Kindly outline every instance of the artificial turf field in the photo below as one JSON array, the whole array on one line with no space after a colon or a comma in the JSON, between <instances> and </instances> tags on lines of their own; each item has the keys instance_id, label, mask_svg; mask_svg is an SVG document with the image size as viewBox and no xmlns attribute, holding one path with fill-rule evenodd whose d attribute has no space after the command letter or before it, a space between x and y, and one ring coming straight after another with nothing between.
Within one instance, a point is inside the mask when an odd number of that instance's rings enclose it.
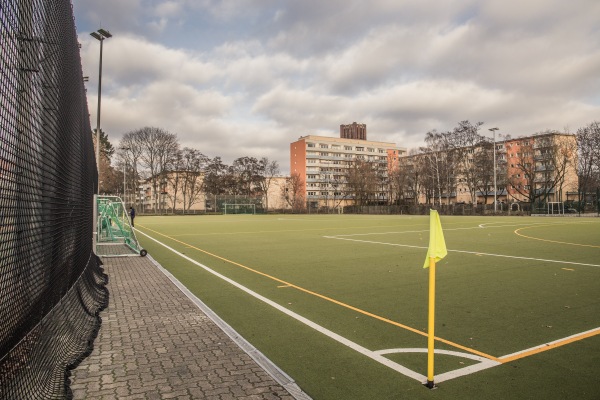
<instances>
[{"instance_id":1,"label":"artificial turf field","mask_svg":"<svg viewBox=\"0 0 600 400\"><path fill-rule=\"evenodd\" d=\"M600 399L600 218L556 217L441 217L449 255L437 264L436 293L435 391L422 386L427 374L428 269L423 269L429 238L429 216L313 215L230 215L226 216L141 216L136 219L137 237L148 253L239 333L294 379L305 392L315 399Z\"/></svg>"}]
</instances>

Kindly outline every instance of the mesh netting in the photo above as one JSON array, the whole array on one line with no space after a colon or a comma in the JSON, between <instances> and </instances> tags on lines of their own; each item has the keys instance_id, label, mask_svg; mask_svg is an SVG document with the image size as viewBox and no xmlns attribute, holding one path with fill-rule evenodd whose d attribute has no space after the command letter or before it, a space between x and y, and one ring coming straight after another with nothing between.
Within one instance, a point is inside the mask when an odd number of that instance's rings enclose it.
<instances>
[{"instance_id":1,"label":"mesh netting","mask_svg":"<svg viewBox=\"0 0 600 400\"><path fill-rule=\"evenodd\" d=\"M70 396L67 373L89 352L100 323L99 312L107 303L106 278L92 249L93 199L97 178L89 118L71 3L67 0L0 0L0 340L0 399L66 398Z\"/></svg>"}]
</instances>

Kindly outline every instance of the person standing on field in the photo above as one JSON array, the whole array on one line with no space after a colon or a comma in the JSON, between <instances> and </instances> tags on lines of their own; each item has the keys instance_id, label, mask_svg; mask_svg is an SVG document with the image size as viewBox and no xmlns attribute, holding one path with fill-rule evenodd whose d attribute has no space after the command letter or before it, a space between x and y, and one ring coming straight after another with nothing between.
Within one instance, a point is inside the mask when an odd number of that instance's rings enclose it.
<instances>
[{"instance_id":1,"label":"person standing on field","mask_svg":"<svg viewBox=\"0 0 600 400\"><path fill-rule=\"evenodd\" d=\"M131 226L134 227L135 210L133 207L130 207L130 214Z\"/></svg>"}]
</instances>

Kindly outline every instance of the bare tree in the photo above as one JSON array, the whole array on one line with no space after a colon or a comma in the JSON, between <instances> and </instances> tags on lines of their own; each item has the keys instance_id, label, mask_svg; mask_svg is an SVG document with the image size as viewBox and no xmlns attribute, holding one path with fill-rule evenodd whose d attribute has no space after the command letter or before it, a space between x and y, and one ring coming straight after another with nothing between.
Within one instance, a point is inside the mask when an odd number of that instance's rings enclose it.
<instances>
[{"instance_id":1,"label":"bare tree","mask_svg":"<svg viewBox=\"0 0 600 400\"><path fill-rule=\"evenodd\" d=\"M262 187L260 183L262 176L261 166L256 158L244 156L239 158L234 161L231 167L231 171L236 183L235 190L235 194L242 194L249 197L254 196L262 190Z\"/></svg>"},{"instance_id":2,"label":"bare tree","mask_svg":"<svg viewBox=\"0 0 600 400\"><path fill-rule=\"evenodd\" d=\"M441 133L434 130L427 133L425 140L426 146L421 148L422 156L426 163L426 172L431 183L432 192L430 194L434 199L437 192L440 206L442 203L442 196L445 192L449 199L449 193L452 187L451 176L452 175L451 162L450 162L452 155L447 133ZM429 199L430 196L425 196Z\"/></svg>"},{"instance_id":3,"label":"bare tree","mask_svg":"<svg viewBox=\"0 0 600 400\"><path fill-rule=\"evenodd\" d=\"M399 168L406 171L406 178L405 195L407 199L412 199L412 203L418 204L421 194L425 194L425 187L429 180L424 178L427 178L426 167L426 160L422 154L421 154L419 149L410 149L408 157L399 158Z\"/></svg>"},{"instance_id":4,"label":"bare tree","mask_svg":"<svg viewBox=\"0 0 600 400\"><path fill-rule=\"evenodd\" d=\"M480 177L481 167L490 167L488 165L475 162L475 155L482 150L481 147L485 140L483 136L478 133L484 122L471 123L467 120L460 122L458 126L448 135L450 144L448 149L450 154L447 170L454 171L454 175L459 176L463 184L469 192L473 204L477 203L477 188L482 186L478 181ZM451 186L450 179L447 182L448 190ZM480 157L479 161L483 161Z\"/></svg>"},{"instance_id":5,"label":"bare tree","mask_svg":"<svg viewBox=\"0 0 600 400\"><path fill-rule=\"evenodd\" d=\"M573 168L576 157L576 142L573 135L562 134L556 131L545 131L521 142L518 153L511 154L511 167L507 181L515 191L527 200L533 209L536 202L546 202L554 193L554 199L559 201L557 191L561 191L569 168Z\"/></svg>"},{"instance_id":6,"label":"bare tree","mask_svg":"<svg viewBox=\"0 0 600 400\"><path fill-rule=\"evenodd\" d=\"M269 207L269 191L271 187L271 184L275 176L276 176L280 173L278 161L270 161L267 157L263 157L259 162L259 171L261 175L261 178L258 183L264 196L265 202L265 210L268 211Z\"/></svg>"},{"instance_id":7,"label":"bare tree","mask_svg":"<svg viewBox=\"0 0 600 400\"><path fill-rule=\"evenodd\" d=\"M375 198L379 188L379 179L377 173L377 167L371 162L365 161L361 159L355 159L346 170L346 187L351 196L353 197L356 205L360 207L366 205Z\"/></svg>"},{"instance_id":8,"label":"bare tree","mask_svg":"<svg viewBox=\"0 0 600 400\"><path fill-rule=\"evenodd\" d=\"M228 193L230 188L230 176L228 171L229 167L221 161L221 157L216 157L209 160L206 166L202 187L204 191L207 195L212 195L215 199L214 210L217 211L216 196Z\"/></svg>"},{"instance_id":9,"label":"bare tree","mask_svg":"<svg viewBox=\"0 0 600 400\"><path fill-rule=\"evenodd\" d=\"M208 163L209 159L198 150L185 147L182 152L182 177L181 188L183 200L183 211L184 213L197 203L202 192L202 186L201 177Z\"/></svg>"},{"instance_id":10,"label":"bare tree","mask_svg":"<svg viewBox=\"0 0 600 400\"><path fill-rule=\"evenodd\" d=\"M290 177L286 179L285 184L281 188L281 196L285 201L291 207L293 212L298 212L304 209L305 199L304 195L305 183L301 178L300 174L296 173L292 173Z\"/></svg>"},{"instance_id":11,"label":"bare tree","mask_svg":"<svg viewBox=\"0 0 600 400\"><path fill-rule=\"evenodd\" d=\"M123 143L131 143L136 152L139 156L140 165L148 170L151 181L153 197L153 207L156 212L159 205L159 193L163 194L166 193L166 174L175 159L179 147L176 135L168 132L160 128L152 127L145 127L130 133L130 137Z\"/></svg>"},{"instance_id":12,"label":"bare tree","mask_svg":"<svg viewBox=\"0 0 600 400\"><path fill-rule=\"evenodd\" d=\"M600 123L595 121L582 128L579 128L576 135L577 139L578 156L577 161L578 179L578 196L579 210L584 212L587 199L593 197L592 193L593 189L599 190L600 184Z\"/></svg>"},{"instance_id":13,"label":"bare tree","mask_svg":"<svg viewBox=\"0 0 600 400\"><path fill-rule=\"evenodd\" d=\"M494 195L494 167L493 162L494 158L493 154L494 150L494 142L487 140L483 140L478 146L474 148L474 152L472 155L472 167L473 167L471 175L473 186L469 188L473 191L471 193L473 205L476 203L477 193L480 193L484 200L483 203L486 205L489 197ZM500 187L499 186L497 181L496 188Z\"/></svg>"},{"instance_id":14,"label":"bare tree","mask_svg":"<svg viewBox=\"0 0 600 400\"><path fill-rule=\"evenodd\" d=\"M122 152L123 160L131 169L131 173L127 173L128 180L132 188L137 189L138 185L138 181L142 178L142 172L140 169L140 161L143 150L142 142L139 135L135 131L131 131L124 134L120 142L119 147L120 151Z\"/></svg>"}]
</instances>

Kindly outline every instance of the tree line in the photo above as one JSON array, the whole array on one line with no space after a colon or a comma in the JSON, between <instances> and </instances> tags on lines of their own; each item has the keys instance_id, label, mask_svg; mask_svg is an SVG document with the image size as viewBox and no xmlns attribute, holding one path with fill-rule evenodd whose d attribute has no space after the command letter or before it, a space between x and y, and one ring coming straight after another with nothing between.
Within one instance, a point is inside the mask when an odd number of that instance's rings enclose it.
<instances>
[{"instance_id":1,"label":"tree line","mask_svg":"<svg viewBox=\"0 0 600 400\"><path fill-rule=\"evenodd\" d=\"M579 202L585 204L586 197L600 187L600 122L593 122L577 130L574 141L555 141L544 147L543 169L534 161L536 149L533 141L521 140L519 151L507 158L498 157L494 175L494 143L491 137L482 133L484 122L460 121L452 130L440 132L433 130L425 133L425 145L410 151L408 155L398 159L395 168L382 168L382 163L358 158L348 162L347 168L339 169L323 167L320 173L327 204L335 207L350 198L357 206L372 204L416 204L423 198L428 205L449 204L461 189L474 205L480 197L487 204L488 198L494 195L494 177L496 180L497 194L506 195L507 185L532 204L547 199L549 195L565 178L568 168L573 167L577 170ZM200 200L200 195L262 197L267 202L272 180L281 172L278 163L267 158L240 157L227 166L219 156L211 158L196 149L179 146L177 135L157 127L146 127L125 133L116 150L110 143L105 134L101 131L101 194L138 193L139 180L147 180L153 196L151 203L156 212L161 207L175 208L176 203L183 204L184 213ZM301 210L306 207L305 184L300 177L292 174L281 189L281 196L293 210ZM168 205L163 205L158 197L162 194L168 197ZM541 179L543 190L535 190L534 183ZM512 140L508 134L495 144ZM536 136L561 132L548 130ZM130 194L126 200L131 203L135 201Z\"/></svg>"},{"instance_id":2,"label":"tree line","mask_svg":"<svg viewBox=\"0 0 600 400\"><path fill-rule=\"evenodd\" d=\"M181 148L176 134L158 127L145 127L124 134L116 151L109 143L105 134L101 133L101 175L100 192L107 194L124 194L126 202L135 203L136 197L127 196L126 192L139 196L138 183L143 180L150 184L152 197L150 201L154 212L162 211L166 208L174 209L178 203L182 205L184 213L190 209L200 200L200 194L219 196L224 195L255 197L263 196L268 203L268 192L272 179L280 173L277 161L272 161L265 157L260 159L244 156L237 159L230 165L225 164L219 156L212 158L205 155L199 150L187 147ZM160 196L167 196L167 205ZM114 166L111 159L115 155Z\"/></svg>"},{"instance_id":3,"label":"tree line","mask_svg":"<svg viewBox=\"0 0 600 400\"><path fill-rule=\"evenodd\" d=\"M421 196L429 204L449 204L451 197L457 195L457 190L463 190L474 205L480 197L486 205L489 197L494 196L494 177L498 195L506 196L508 187L520 197L531 204L548 201L549 196L564 183L569 171L576 171L579 203L585 204L585 197L592 197L600 186L600 122L593 122L579 129L574 133L546 130L521 139L505 135L494 143L494 139L481 133L483 122L472 123L465 119L450 131L440 132L433 130L425 134L425 146L411 150L408 156L400 159L398 168L389 175L394 203L417 202ZM506 143L519 145L514 151L504 149ZM496 155L496 172L494 175L494 159ZM497 146L495 155L493 145ZM556 140L553 135L558 135Z\"/></svg>"}]
</instances>

